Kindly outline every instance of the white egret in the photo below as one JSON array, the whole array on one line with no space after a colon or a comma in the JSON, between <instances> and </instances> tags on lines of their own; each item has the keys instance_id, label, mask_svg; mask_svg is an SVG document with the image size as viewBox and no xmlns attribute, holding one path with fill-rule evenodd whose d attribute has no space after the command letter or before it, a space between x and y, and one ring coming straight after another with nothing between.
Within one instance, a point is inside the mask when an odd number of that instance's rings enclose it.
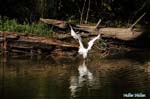
<instances>
[{"instance_id":1,"label":"white egret","mask_svg":"<svg viewBox=\"0 0 150 99\"><path fill-rule=\"evenodd\" d=\"M86 49L83 45L82 40L79 34L76 34L72 28L71 26L71 37L72 35L74 39L78 39L79 43L79 48L78 52L81 56L82 54L84 59L87 58L88 51L91 50L92 47L95 41L100 38L100 33L99 35L95 37L91 40L88 42L88 46Z\"/></svg>"}]
</instances>

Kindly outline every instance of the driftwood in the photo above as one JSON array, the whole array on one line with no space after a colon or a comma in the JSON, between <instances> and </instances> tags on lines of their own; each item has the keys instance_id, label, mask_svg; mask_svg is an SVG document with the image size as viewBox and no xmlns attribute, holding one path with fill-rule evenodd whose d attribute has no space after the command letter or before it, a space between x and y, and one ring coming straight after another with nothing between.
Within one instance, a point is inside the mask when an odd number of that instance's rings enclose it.
<instances>
[{"instance_id":1,"label":"driftwood","mask_svg":"<svg viewBox=\"0 0 150 99\"><path fill-rule=\"evenodd\" d=\"M144 31L135 29L127 28L97 28L97 26L92 26L76 25L74 23L74 27L73 28L77 30L84 31L90 33L87 35L93 35L102 34L102 37L107 38L113 38L125 41L128 41L133 40L137 38L143 34L143 32ZM62 29L69 28L68 24L69 26L69 24L73 24L73 23L65 21L58 20L48 19L44 19L42 18L39 20L47 24L50 24Z\"/></svg>"},{"instance_id":2,"label":"driftwood","mask_svg":"<svg viewBox=\"0 0 150 99\"><path fill-rule=\"evenodd\" d=\"M46 19L40 18L40 22L41 21L45 23L50 24L52 25L60 28L63 29L67 28L69 22L61 20L50 19Z\"/></svg>"},{"instance_id":3,"label":"driftwood","mask_svg":"<svg viewBox=\"0 0 150 99\"><path fill-rule=\"evenodd\" d=\"M42 51L44 52L46 51L51 52L55 50L61 49L62 50L67 48L69 50L76 50L78 49L78 45L77 45L70 43L65 42L52 38L42 37L38 36L25 33L21 33L11 32L0 32L0 40L1 40L0 44L3 45L3 44L6 39L7 45L7 50L10 50L11 51L24 53L25 52L38 52ZM3 36L3 34L5 33L6 37L5 39ZM2 49L2 45L1 47L0 49Z\"/></svg>"},{"instance_id":4,"label":"driftwood","mask_svg":"<svg viewBox=\"0 0 150 99\"><path fill-rule=\"evenodd\" d=\"M133 30L129 28L101 28L103 29L99 29L98 33L102 34L104 38L105 37L110 38L114 38L126 41L133 40L137 38L143 34L141 31L137 30Z\"/></svg>"}]
</instances>

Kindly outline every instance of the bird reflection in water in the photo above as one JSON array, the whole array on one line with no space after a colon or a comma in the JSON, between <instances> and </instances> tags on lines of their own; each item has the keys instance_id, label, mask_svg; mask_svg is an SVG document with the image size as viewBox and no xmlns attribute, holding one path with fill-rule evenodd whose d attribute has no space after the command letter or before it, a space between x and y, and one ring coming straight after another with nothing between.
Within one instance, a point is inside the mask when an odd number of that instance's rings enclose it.
<instances>
[{"instance_id":1,"label":"bird reflection in water","mask_svg":"<svg viewBox=\"0 0 150 99\"><path fill-rule=\"evenodd\" d=\"M84 61L83 61L82 65L79 65L78 70L79 75L77 77L75 76L71 76L70 80L70 84L71 96L73 97L77 97L79 92L81 91L82 87L86 86L84 85L93 86L93 81L94 83L93 75L89 70L86 65L85 60L87 59L87 55L89 51L90 49L91 51L92 45L93 47L95 41L98 39L100 39L100 34L99 34L91 40L88 42L88 46L89 47L85 48L82 42L82 39L80 35L76 33L75 32L70 25L71 31L71 36L75 39L79 41L79 46L78 53L83 56ZM88 88L89 90L89 87Z\"/></svg>"},{"instance_id":2,"label":"bird reflection in water","mask_svg":"<svg viewBox=\"0 0 150 99\"><path fill-rule=\"evenodd\" d=\"M77 76L73 75L72 77L71 75L70 82L70 87L69 87L71 92L71 96L74 97L78 97L79 92L81 91L84 86L88 85L89 86L93 86L93 84L94 80L93 75L89 70L86 65L85 61L85 59L81 65L79 65L78 70L78 74L80 75Z\"/></svg>"}]
</instances>

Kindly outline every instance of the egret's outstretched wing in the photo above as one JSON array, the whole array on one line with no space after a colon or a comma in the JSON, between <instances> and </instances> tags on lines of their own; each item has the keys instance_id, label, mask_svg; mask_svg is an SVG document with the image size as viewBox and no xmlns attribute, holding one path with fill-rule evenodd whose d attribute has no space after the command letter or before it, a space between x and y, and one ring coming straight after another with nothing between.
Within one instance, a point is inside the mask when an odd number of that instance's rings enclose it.
<instances>
[{"instance_id":1,"label":"egret's outstretched wing","mask_svg":"<svg viewBox=\"0 0 150 99\"><path fill-rule=\"evenodd\" d=\"M83 45L82 40L80 36L80 34L78 39L79 43L79 50L85 49Z\"/></svg>"},{"instance_id":2,"label":"egret's outstretched wing","mask_svg":"<svg viewBox=\"0 0 150 99\"><path fill-rule=\"evenodd\" d=\"M95 37L91 40L88 42L88 48L86 49L90 50L92 47L95 41L100 38L100 33L99 35Z\"/></svg>"},{"instance_id":3,"label":"egret's outstretched wing","mask_svg":"<svg viewBox=\"0 0 150 99\"><path fill-rule=\"evenodd\" d=\"M80 35L75 33L75 32L70 25L71 31L71 36L75 39L79 39L80 37Z\"/></svg>"}]
</instances>

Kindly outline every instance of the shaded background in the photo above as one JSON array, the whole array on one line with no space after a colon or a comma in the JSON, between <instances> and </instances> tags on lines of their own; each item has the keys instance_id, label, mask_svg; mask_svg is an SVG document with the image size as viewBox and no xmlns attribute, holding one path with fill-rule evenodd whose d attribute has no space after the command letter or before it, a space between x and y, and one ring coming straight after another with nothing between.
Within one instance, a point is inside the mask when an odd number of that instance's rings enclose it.
<instances>
[{"instance_id":1,"label":"shaded background","mask_svg":"<svg viewBox=\"0 0 150 99\"><path fill-rule=\"evenodd\" d=\"M82 10L85 0L0 0L0 14L2 17L3 19L3 16L7 16L9 18L14 18L18 20L21 23L25 21L27 22L31 22L39 20L40 17L47 18L51 18L67 20L75 20L78 22L80 19L80 14ZM97 22L99 19L100 18L102 19L104 24L108 24L110 20L113 23L117 22L128 23L128 22L132 23L140 16L144 13L146 13L145 17L141 20L144 20L140 23L145 24L149 24L150 20L149 18L150 16L150 0L91 0L90 7L90 9L88 21L93 22ZM85 6L85 10L83 15L83 19L85 19L86 14L89 0L86 0Z\"/></svg>"}]
</instances>

